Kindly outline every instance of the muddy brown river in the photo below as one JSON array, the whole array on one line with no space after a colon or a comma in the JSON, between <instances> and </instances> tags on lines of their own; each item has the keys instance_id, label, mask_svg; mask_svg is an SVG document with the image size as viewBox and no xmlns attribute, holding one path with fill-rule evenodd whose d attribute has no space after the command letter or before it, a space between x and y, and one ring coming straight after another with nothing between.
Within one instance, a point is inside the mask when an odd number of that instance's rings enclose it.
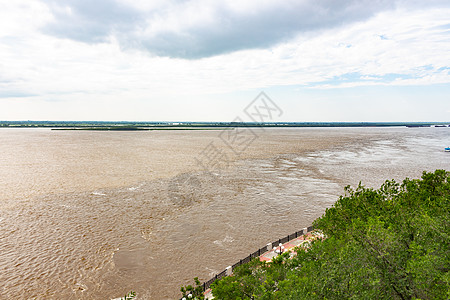
<instances>
[{"instance_id":1,"label":"muddy brown river","mask_svg":"<svg viewBox=\"0 0 450 300\"><path fill-rule=\"evenodd\" d=\"M0 299L110 299L119 297L130 291L135 291L140 299L175 299L180 297L179 286L190 283L195 276L205 280L266 244L309 225L337 200L346 185L357 185L360 181L367 186L377 187L387 179L418 178L424 170L433 171L438 168L450 170L450 154L443 151L450 143L450 128L399 128L331 128L241 129L237 131L147 131L125 132L89 131L52 131L48 129L26 129L16 128L0 129Z\"/></svg>"}]
</instances>

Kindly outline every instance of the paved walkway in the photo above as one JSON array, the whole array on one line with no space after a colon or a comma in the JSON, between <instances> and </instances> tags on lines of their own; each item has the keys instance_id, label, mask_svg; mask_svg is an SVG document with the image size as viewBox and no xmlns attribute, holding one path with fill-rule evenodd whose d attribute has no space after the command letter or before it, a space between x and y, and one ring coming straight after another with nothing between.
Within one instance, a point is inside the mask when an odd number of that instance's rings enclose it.
<instances>
[{"instance_id":1,"label":"paved walkway","mask_svg":"<svg viewBox=\"0 0 450 300\"><path fill-rule=\"evenodd\" d=\"M287 251L293 252L294 248L308 241L312 240L316 238L316 234L314 234L310 232L286 243L282 244L281 248L283 253ZM260 260L263 261L270 262L275 256L279 255L280 247L280 246L276 247L276 248L269 251L265 253L260 256Z\"/></svg>"},{"instance_id":2,"label":"paved walkway","mask_svg":"<svg viewBox=\"0 0 450 300\"><path fill-rule=\"evenodd\" d=\"M294 255L294 248L306 242L311 241L320 237L322 238L323 234L317 231L312 231L286 243L282 244L281 248L283 253L287 251L292 252L292 255ZM278 255L280 250L280 246L277 247L266 252L259 257L261 261L269 262L273 260L272 259ZM204 294L207 299L214 299L211 289L207 289Z\"/></svg>"}]
</instances>

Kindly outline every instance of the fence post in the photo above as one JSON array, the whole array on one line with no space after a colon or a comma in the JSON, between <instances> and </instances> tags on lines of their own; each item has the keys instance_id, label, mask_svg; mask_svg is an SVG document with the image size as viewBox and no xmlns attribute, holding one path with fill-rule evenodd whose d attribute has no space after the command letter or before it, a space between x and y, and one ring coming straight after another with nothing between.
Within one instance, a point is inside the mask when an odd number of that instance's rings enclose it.
<instances>
[{"instance_id":1,"label":"fence post","mask_svg":"<svg viewBox=\"0 0 450 300\"><path fill-rule=\"evenodd\" d=\"M272 249L272 243L268 243L267 246L267 251L271 251Z\"/></svg>"},{"instance_id":2,"label":"fence post","mask_svg":"<svg viewBox=\"0 0 450 300\"><path fill-rule=\"evenodd\" d=\"M226 269L226 274L227 276L231 276L232 272L232 267L230 266L229 265Z\"/></svg>"},{"instance_id":3,"label":"fence post","mask_svg":"<svg viewBox=\"0 0 450 300\"><path fill-rule=\"evenodd\" d=\"M303 229L303 233L304 235L308 233L307 228L307 227Z\"/></svg>"}]
</instances>

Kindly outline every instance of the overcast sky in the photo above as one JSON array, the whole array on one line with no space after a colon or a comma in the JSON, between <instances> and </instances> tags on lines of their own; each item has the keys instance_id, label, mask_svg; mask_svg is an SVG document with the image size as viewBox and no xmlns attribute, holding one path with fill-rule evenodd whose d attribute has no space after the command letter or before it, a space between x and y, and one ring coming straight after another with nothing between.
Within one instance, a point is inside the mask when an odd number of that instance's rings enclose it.
<instances>
[{"instance_id":1,"label":"overcast sky","mask_svg":"<svg viewBox=\"0 0 450 300\"><path fill-rule=\"evenodd\" d=\"M353 1L321 0L261 0L257 1L163 0L0 0L0 120L63 120L230 121L237 117L245 119L244 108L263 90L283 112L276 121L450 121L450 2L435 0L420 1L368 0Z\"/></svg>"}]
</instances>

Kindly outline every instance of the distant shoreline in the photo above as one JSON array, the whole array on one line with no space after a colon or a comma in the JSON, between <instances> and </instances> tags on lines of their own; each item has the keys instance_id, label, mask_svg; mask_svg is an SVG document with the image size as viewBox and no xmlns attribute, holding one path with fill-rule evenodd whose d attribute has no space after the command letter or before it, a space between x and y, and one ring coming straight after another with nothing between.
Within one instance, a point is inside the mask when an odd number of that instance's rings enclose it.
<instances>
[{"instance_id":1,"label":"distant shoreline","mask_svg":"<svg viewBox=\"0 0 450 300\"><path fill-rule=\"evenodd\" d=\"M116 122L94 121L0 121L0 128L50 128L53 130L84 130L107 131L130 131L153 130L219 130L232 129L240 127L263 128L283 128L314 127L326 128L335 127L407 127L411 128L426 127L450 127L450 122L132 122L124 121Z\"/></svg>"},{"instance_id":2,"label":"distant shoreline","mask_svg":"<svg viewBox=\"0 0 450 300\"><path fill-rule=\"evenodd\" d=\"M231 130L235 129L231 127L197 127L199 128L194 127L190 128L182 127L156 127L152 128L144 127L146 128L140 127L115 126L109 127L91 127L85 126L87 127L82 127L60 128L51 128L51 130L74 131L80 130L97 131L137 131L170 130L225 130Z\"/></svg>"}]
</instances>

